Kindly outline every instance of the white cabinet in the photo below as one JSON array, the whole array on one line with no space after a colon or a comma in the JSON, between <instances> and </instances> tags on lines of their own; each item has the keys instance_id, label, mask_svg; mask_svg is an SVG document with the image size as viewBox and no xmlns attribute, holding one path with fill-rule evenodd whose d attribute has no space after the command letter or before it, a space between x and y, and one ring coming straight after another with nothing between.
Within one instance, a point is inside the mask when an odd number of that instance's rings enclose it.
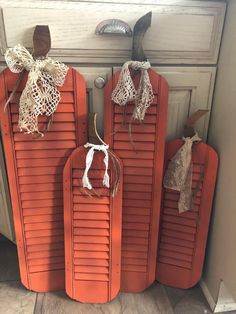
<instances>
[{"instance_id":1,"label":"white cabinet","mask_svg":"<svg viewBox=\"0 0 236 314\"><path fill-rule=\"evenodd\" d=\"M169 98L168 115L167 140L181 136L184 124L188 115L198 109L209 109L209 113L198 122L197 129L201 137L206 140L211 107L212 95L215 76L215 67L164 67L161 66L153 68L159 73L165 77L169 85ZM104 78L104 83L119 69L110 67L76 67L74 68L79 71L85 78L87 91L87 96L88 112L97 112L98 116L98 129L100 134L103 135L103 116L104 90L102 86L96 87L95 80L99 78ZM0 232L12 240L14 240L14 230L12 222L12 216L8 189L5 171L4 161L0 150L0 180L1 184L0 199Z\"/></svg>"},{"instance_id":2,"label":"white cabinet","mask_svg":"<svg viewBox=\"0 0 236 314\"><path fill-rule=\"evenodd\" d=\"M0 0L0 67L5 65L3 55L6 49L20 43L28 48L32 48L32 38L35 25L49 25L52 43L50 55L69 64L73 65L85 78L87 87L87 94L88 112L98 112L98 129L101 136L103 132L103 87L94 85L95 79L102 79L106 82L122 63L130 59L132 42L132 38L115 36L97 36L93 33L98 23L105 19L117 18L126 21L132 28L139 17L152 10L152 23L145 36L143 43L144 50L154 69L166 78L169 84L169 98L167 140L181 136L185 120L193 112L198 109L209 109L209 113L198 122L197 130L202 138L206 141L210 114L215 75L224 21L226 5L225 1L151 0L83 0L79 1L67 0L54 1L50 0L16 0L12 1ZM10 203L5 201L7 197L7 184L5 179L4 183L0 182L2 186L0 197L0 231L13 240L13 229L11 221L11 214ZM5 166L2 160L0 167L0 181L4 176Z\"/></svg>"}]
</instances>

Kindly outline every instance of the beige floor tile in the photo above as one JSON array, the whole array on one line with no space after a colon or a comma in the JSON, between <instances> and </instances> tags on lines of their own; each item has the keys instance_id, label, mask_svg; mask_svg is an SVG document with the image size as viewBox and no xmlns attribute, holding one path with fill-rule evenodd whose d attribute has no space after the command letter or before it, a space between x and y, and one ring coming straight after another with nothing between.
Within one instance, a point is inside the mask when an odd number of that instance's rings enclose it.
<instances>
[{"instance_id":1,"label":"beige floor tile","mask_svg":"<svg viewBox=\"0 0 236 314\"><path fill-rule=\"evenodd\" d=\"M150 287L143 292L135 294L127 293L120 293L119 297L121 301L122 310L122 314L151 314L155 313L168 314L172 314L173 312L169 301L166 293L162 286L156 283Z\"/></svg>"},{"instance_id":2,"label":"beige floor tile","mask_svg":"<svg viewBox=\"0 0 236 314\"><path fill-rule=\"evenodd\" d=\"M176 305L174 309L174 314L211 314L212 312L199 286L195 287L187 290L186 294L184 296Z\"/></svg>"},{"instance_id":3,"label":"beige floor tile","mask_svg":"<svg viewBox=\"0 0 236 314\"><path fill-rule=\"evenodd\" d=\"M180 300L186 295L187 291L188 290L182 289L174 288L166 286L163 286L165 290L166 291L172 307L175 308L175 307Z\"/></svg>"},{"instance_id":4,"label":"beige floor tile","mask_svg":"<svg viewBox=\"0 0 236 314\"><path fill-rule=\"evenodd\" d=\"M37 304L36 307L41 309L41 313L44 314L83 314L121 314L121 307L119 303L119 297L112 301L103 305L97 304L86 304L80 303L70 299L64 292L55 292L53 293L48 293L44 294L44 297L42 301L42 305ZM35 313L38 314L40 313Z\"/></svg>"},{"instance_id":5,"label":"beige floor tile","mask_svg":"<svg viewBox=\"0 0 236 314\"><path fill-rule=\"evenodd\" d=\"M16 250L16 246L10 242L0 242L0 314L78 314L169 314L211 314L210 309L199 287L197 286L191 289L185 290L167 287L156 283L142 293L135 294L127 293L121 293L112 301L106 304L84 304L71 300L64 292L44 293L36 294L25 289L19 282L19 275L17 255Z\"/></svg>"},{"instance_id":6,"label":"beige floor tile","mask_svg":"<svg viewBox=\"0 0 236 314\"><path fill-rule=\"evenodd\" d=\"M34 310L35 303L36 297L36 293L30 291L25 289L20 282L16 281L9 281L7 282L0 282L0 313L3 314L33 314Z\"/></svg>"},{"instance_id":7,"label":"beige floor tile","mask_svg":"<svg viewBox=\"0 0 236 314\"><path fill-rule=\"evenodd\" d=\"M121 293L111 302L104 304L84 304L71 300L64 292L46 293L43 297L39 298L36 306L37 312L34 314L65 314L69 313L88 314L155 314L153 313L162 314L174 314L165 291L161 285L155 284L142 293L133 294L129 293Z\"/></svg>"}]
</instances>

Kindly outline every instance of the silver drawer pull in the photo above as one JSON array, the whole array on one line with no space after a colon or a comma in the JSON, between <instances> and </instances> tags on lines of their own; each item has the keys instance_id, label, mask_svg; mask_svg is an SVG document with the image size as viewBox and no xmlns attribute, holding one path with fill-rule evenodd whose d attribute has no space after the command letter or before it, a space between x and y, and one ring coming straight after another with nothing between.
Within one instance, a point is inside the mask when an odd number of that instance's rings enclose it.
<instances>
[{"instance_id":1,"label":"silver drawer pull","mask_svg":"<svg viewBox=\"0 0 236 314\"><path fill-rule=\"evenodd\" d=\"M118 35L131 37L132 35L132 31L129 25L125 22L121 20L117 19L109 19L103 21L98 24L95 30L95 34L98 35Z\"/></svg>"}]
</instances>

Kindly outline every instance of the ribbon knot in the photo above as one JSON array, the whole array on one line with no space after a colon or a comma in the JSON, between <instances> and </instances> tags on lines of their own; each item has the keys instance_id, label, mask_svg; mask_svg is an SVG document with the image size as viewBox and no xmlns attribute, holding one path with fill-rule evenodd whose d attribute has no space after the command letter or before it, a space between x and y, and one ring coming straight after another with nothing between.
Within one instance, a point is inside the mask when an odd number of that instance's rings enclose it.
<instances>
[{"instance_id":1,"label":"ribbon knot","mask_svg":"<svg viewBox=\"0 0 236 314\"><path fill-rule=\"evenodd\" d=\"M151 67L150 62L146 61L145 62L133 61L127 61L123 66L120 74L118 82L115 88L112 93L112 100L116 103L122 106L126 105L127 102L134 101L135 103L135 108L133 112L133 119L140 120L140 121L144 120L146 112L149 107L153 101L154 97L152 86L150 82L149 75L147 70ZM140 82L137 90L136 90L132 79L130 74L129 67L135 70L141 70Z\"/></svg>"},{"instance_id":2,"label":"ribbon knot","mask_svg":"<svg viewBox=\"0 0 236 314\"><path fill-rule=\"evenodd\" d=\"M44 59L37 59L36 61L26 48L19 44L19 45L8 49L5 54L5 59L8 66L13 73L21 73L25 68L29 73L28 78L24 89L20 97L19 110L19 119L18 123L20 130L24 129L28 133L33 133L35 132L40 133L38 129L38 116L44 114L48 116L52 115L56 110L61 97L57 87L63 85L68 69L66 65L60 62L54 60L48 57Z\"/></svg>"},{"instance_id":3,"label":"ribbon knot","mask_svg":"<svg viewBox=\"0 0 236 314\"><path fill-rule=\"evenodd\" d=\"M180 192L180 195L178 203L179 212L181 213L191 209L192 201L192 147L193 143L201 140L197 133L192 137L186 137L188 138L183 137L184 143L171 160L168 165L164 178L164 187L175 190Z\"/></svg>"},{"instance_id":4,"label":"ribbon knot","mask_svg":"<svg viewBox=\"0 0 236 314\"><path fill-rule=\"evenodd\" d=\"M108 153L109 145L97 145L89 143L87 143L83 146L86 148L90 148L87 153L86 158L86 166L82 180L83 186L84 188L88 188L90 191L92 188L92 186L89 180L88 176L88 172L92 164L95 151L101 151L104 153L105 157L104 156L105 171L103 181L103 185L108 188L110 187L109 182L108 166L108 162L109 158L108 157Z\"/></svg>"}]
</instances>

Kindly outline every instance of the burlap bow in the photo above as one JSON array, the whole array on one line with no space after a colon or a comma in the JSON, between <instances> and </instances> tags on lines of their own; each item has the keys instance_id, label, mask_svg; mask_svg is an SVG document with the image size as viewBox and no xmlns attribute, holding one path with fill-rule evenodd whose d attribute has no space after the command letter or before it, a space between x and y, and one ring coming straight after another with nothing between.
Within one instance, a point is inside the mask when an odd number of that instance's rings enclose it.
<instances>
[{"instance_id":1,"label":"burlap bow","mask_svg":"<svg viewBox=\"0 0 236 314\"><path fill-rule=\"evenodd\" d=\"M33 56L28 52L29 51L20 44L7 50L5 54L5 59L8 66L13 73L21 73L24 69L29 72L28 79L20 98L19 109L19 120L18 124L21 131L24 130L28 133L35 133L33 132L41 133L38 129L38 116L43 115L49 116L53 114L57 108L60 98L60 93L57 88L57 86L63 86L68 69L66 65L60 62L55 61L48 57L41 60L40 59L34 60Z\"/></svg>"},{"instance_id":2,"label":"burlap bow","mask_svg":"<svg viewBox=\"0 0 236 314\"><path fill-rule=\"evenodd\" d=\"M201 140L197 133L192 137L186 137L188 138L183 137L184 142L183 146L179 149L169 163L164 177L164 187L175 190L180 192L180 195L178 203L178 208L180 213L184 212L191 209L192 203L192 196L193 198L192 189L192 147L193 143Z\"/></svg>"},{"instance_id":3,"label":"burlap bow","mask_svg":"<svg viewBox=\"0 0 236 314\"><path fill-rule=\"evenodd\" d=\"M134 61L127 61L123 66L120 74L118 82L115 88L112 93L112 100L116 103L122 106L126 105L127 102L134 101L135 103L135 108L133 112L133 118L141 121L144 120L146 111L153 101L154 98L152 86L150 82L149 76L147 71L151 66L148 61L144 62ZM139 85L137 90L136 90L132 79L130 74L129 67L135 70L141 70L141 75Z\"/></svg>"}]
</instances>

